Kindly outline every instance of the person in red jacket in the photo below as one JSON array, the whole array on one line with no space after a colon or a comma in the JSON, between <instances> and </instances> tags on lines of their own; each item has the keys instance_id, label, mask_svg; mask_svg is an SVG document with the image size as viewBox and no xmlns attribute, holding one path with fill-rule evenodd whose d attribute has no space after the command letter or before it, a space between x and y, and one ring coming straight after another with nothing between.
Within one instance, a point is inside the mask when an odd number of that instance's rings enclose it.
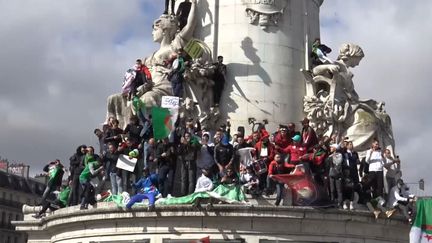
<instances>
[{"instance_id":1,"label":"person in red jacket","mask_svg":"<svg viewBox=\"0 0 432 243\"><path fill-rule=\"evenodd\" d=\"M296 165L301 163L302 161L302 156L305 155L307 150L306 149L301 143L301 139L300 135L294 135L296 136L292 137L293 143L294 144L290 145L284 149L279 149L279 152L290 155L290 163Z\"/></svg>"},{"instance_id":2,"label":"person in red jacket","mask_svg":"<svg viewBox=\"0 0 432 243\"><path fill-rule=\"evenodd\" d=\"M288 137L287 129L288 130L286 126L282 125L280 125L278 132L277 131L274 137L275 148L278 149L283 149L290 145L291 143L291 139L292 138Z\"/></svg>"},{"instance_id":3,"label":"person in red jacket","mask_svg":"<svg viewBox=\"0 0 432 243\"><path fill-rule=\"evenodd\" d=\"M273 188L275 184L276 188L277 194L275 205L278 206L282 200L283 190L284 183L277 182L272 179L273 176L279 174L286 174L290 173L295 166L291 164L284 162L283 154L277 153L274 158L274 160L270 163L266 182L267 182L266 194L268 195L274 192Z\"/></svg>"},{"instance_id":4,"label":"person in red jacket","mask_svg":"<svg viewBox=\"0 0 432 243\"><path fill-rule=\"evenodd\" d=\"M273 144L270 142L268 133L267 134L263 136L259 142L255 144L255 158L259 160L265 160L267 165L268 163L274 159L274 157L276 150Z\"/></svg>"},{"instance_id":5,"label":"person in red jacket","mask_svg":"<svg viewBox=\"0 0 432 243\"><path fill-rule=\"evenodd\" d=\"M315 146L319 141L317 136L313 128L309 126L309 122L310 122L308 118L304 118L302 122L301 122L303 126L301 135L302 141L302 146L306 147L307 150L310 151L312 150L313 146Z\"/></svg>"}]
</instances>

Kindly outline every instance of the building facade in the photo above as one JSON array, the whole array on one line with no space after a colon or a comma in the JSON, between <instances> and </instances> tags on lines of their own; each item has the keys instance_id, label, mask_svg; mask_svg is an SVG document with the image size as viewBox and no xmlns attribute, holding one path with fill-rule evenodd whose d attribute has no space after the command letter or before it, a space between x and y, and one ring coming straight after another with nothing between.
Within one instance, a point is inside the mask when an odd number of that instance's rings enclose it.
<instances>
[{"instance_id":1,"label":"building facade","mask_svg":"<svg viewBox=\"0 0 432 243\"><path fill-rule=\"evenodd\" d=\"M14 226L10 223L13 221L23 220L22 206L25 204L30 205L37 205L39 202L44 189L45 189L45 185L32 179L12 174L4 171L0 171L0 243L18 243L27 242L27 233L16 231Z\"/></svg>"}]
</instances>

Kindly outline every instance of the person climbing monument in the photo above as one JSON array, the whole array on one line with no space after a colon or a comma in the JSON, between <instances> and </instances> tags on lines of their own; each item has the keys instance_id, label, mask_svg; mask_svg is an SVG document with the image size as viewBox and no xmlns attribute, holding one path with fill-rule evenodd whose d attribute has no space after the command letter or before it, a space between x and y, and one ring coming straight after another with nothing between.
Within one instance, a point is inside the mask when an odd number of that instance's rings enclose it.
<instances>
[{"instance_id":1,"label":"person climbing monument","mask_svg":"<svg viewBox=\"0 0 432 243\"><path fill-rule=\"evenodd\" d=\"M213 101L215 106L218 106L220 102L225 83L226 66L223 62L223 56L218 56L218 61L212 65L216 66L215 67L215 71L213 79L215 83L213 87Z\"/></svg>"},{"instance_id":2,"label":"person climbing monument","mask_svg":"<svg viewBox=\"0 0 432 243\"><path fill-rule=\"evenodd\" d=\"M180 4L177 10L176 15L179 21L179 27L181 31L185 26L186 26L188 17L191 9L192 3L188 0L183 1L185 2L180 3Z\"/></svg>"},{"instance_id":3,"label":"person climbing monument","mask_svg":"<svg viewBox=\"0 0 432 243\"><path fill-rule=\"evenodd\" d=\"M173 15L175 11L174 10L175 4L175 0L165 0L165 12L164 10L163 14L168 15L170 3L171 1L171 10L170 14L172 14Z\"/></svg>"},{"instance_id":4,"label":"person climbing monument","mask_svg":"<svg viewBox=\"0 0 432 243\"><path fill-rule=\"evenodd\" d=\"M311 52L312 63L313 67L323 64L329 64L333 63L333 61L327 57L327 54L331 53L332 49L326 46L327 45L322 44L319 38L317 38L312 45L312 54Z\"/></svg>"}]
</instances>

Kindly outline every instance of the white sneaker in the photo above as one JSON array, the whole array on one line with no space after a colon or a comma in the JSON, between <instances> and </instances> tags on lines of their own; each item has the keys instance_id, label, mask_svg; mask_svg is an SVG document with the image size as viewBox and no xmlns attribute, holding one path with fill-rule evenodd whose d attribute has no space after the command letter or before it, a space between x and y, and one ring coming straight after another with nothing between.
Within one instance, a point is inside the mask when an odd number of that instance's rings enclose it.
<instances>
[{"instance_id":1,"label":"white sneaker","mask_svg":"<svg viewBox=\"0 0 432 243\"><path fill-rule=\"evenodd\" d=\"M348 209L348 207L346 203L344 201L343 204L343 209L346 210Z\"/></svg>"},{"instance_id":2,"label":"white sneaker","mask_svg":"<svg viewBox=\"0 0 432 243\"><path fill-rule=\"evenodd\" d=\"M355 209L354 206L354 205L353 201L350 201L349 206L349 210L351 210L351 211Z\"/></svg>"},{"instance_id":3,"label":"white sneaker","mask_svg":"<svg viewBox=\"0 0 432 243\"><path fill-rule=\"evenodd\" d=\"M169 194L168 193L167 198L172 198L172 196L173 195Z\"/></svg>"}]
</instances>

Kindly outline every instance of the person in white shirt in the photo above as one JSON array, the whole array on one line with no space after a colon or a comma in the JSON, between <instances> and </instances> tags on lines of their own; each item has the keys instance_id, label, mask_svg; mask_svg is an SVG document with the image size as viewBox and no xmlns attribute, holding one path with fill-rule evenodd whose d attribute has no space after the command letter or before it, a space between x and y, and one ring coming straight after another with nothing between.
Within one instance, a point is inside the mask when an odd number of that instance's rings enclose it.
<instances>
[{"instance_id":1,"label":"person in white shirt","mask_svg":"<svg viewBox=\"0 0 432 243\"><path fill-rule=\"evenodd\" d=\"M379 145L378 141L373 141L371 149L367 150L366 154L366 158L365 160L368 165L369 163L369 172L368 176L369 180L369 185L372 187L373 191L373 197L376 198L380 196L383 196L383 186L384 180L383 175L384 157Z\"/></svg>"},{"instance_id":2,"label":"person in white shirt","mask_svg":"<svg viewBox=\"0 0 432 243\"><path fill-rule=\"evenodd\" d=\"M207 192L212 190L213 188L213 183L209 177L208 178L209 172L209 171L203 168L201 176L198 178L195 189L194 193L201 192Z\"/></svg>"},{"instance_id":3,"label":"person in white shirt","mask_svg":"<svg viewBox=\"0 0 432 243\"><path fill-rule=\"evenodd\" d=\"M404 216L410 221L410 217L408 212L409 204L409 203L414 201L415 200L415 196L414 195L409 193L409 186L405 185L402 179L398 179L396 185L391 188L389 194L387 202L387 206L391 209L387 211L386 210L386 215L388 218L392 216L397 209L400 209Z\"/></svg>"},{"instance_id":4,"label":"person in white shirt","mask_svg":"<svg viewBox=\"0 0 432 243\"><path fill-rule=\"evenodd\" d=\"M395 186L398 179L400 179L402 175L400 161L398 157L394 158L393 158L389 149L386 149L384 152L385 161L384 168L384 172L385 182L384 180L385 193L389 193L391 189Z\"/></svg>"}]
</instances>

